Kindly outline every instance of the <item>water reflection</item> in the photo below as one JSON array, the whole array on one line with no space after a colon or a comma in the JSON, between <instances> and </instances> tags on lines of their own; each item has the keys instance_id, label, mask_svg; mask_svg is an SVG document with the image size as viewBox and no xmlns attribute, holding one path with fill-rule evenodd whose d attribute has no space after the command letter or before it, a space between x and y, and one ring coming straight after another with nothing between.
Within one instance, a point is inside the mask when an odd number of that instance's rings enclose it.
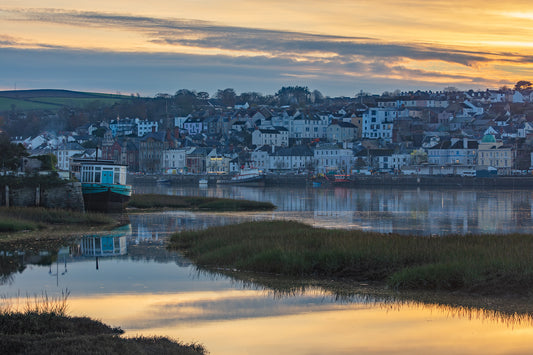
<instances>
[{"instance_id":1,"label":"water reflection","mask_svg":"<svg viewBox=\"0 0 533 355\"><path fill-rule=\"evenodd\" d=\"M82 247L85 239L80 237L68 245L56 245L51 248L12 249L0 252L0 295L11 297L46 293L52 297L68 289L71 295L68 304L71 315L86 315L123 328L131 335L166 335L188 342L200 342L213 354L282 354L422 353L449 354L480 353L488 354L530 353L533 328L530 316L504 316L500 313L475 309L416 303L369 292L340 294L323 287L293 287L279 289L261 280L250 281L200 271L181 255L166 249L166 240L173 232L251 220L284 218L304 221L317 226L370 229L386 232L414 231L420 234L438 234L451 231L465 233L518 230L529 233L532 229L532 194L527 191L450 191L334 189L276 189L242 188L225 186L203 189L166 187L147 192L214 196L269 201L280 207L275 212L253 213L197 213L181 211L129 214L130 226L115 232L93 249ZM95 255L99 253L99 268L95 268Z\"/></svg>"},{"instance_id":2,"label":"water reflection","mask_svg":"<svg viewBox=\"0 0 533 355\"><path fill-rule=\"evenodd\" d=\"M533 232L533 193L529 190L470 190L464 189L426 190L422 189L334 188L258 188L234 186L211 186L206 189L200 189L193 187L183 187L147 185L135 186L135 193L160 193L174 195L192 195L244 199L271 202L278 207L277 211L257 214L254 218L273 219L295 219L318 227L360 229L389 233L428 235L441 235L449 233L465 234L470 233L507 233L514 232L529 233Z\"/></svg>"}]
</instances>

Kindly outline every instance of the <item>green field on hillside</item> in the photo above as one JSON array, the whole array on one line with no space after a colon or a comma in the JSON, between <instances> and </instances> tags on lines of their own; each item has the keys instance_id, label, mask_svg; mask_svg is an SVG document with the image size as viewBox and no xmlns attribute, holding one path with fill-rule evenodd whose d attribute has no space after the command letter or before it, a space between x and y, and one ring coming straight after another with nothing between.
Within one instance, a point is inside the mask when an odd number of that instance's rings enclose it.
<instances>
[{"instance_id":1,"label":"green field on hillside","mask_svg":"<svg viewBox=\"0 0 533 355\"><path fill-rule=\"evenodd\" d=\"M90 93L61 90L22 90L20 91L0 91L0 111L8 111L13 109L22 111L31 110L55 110L65 106L72 107L83 107L96 101L104 105L111 105L117 102L131 99L130 96L112 94L98 93Z\"/></svg>"}]
</instances>

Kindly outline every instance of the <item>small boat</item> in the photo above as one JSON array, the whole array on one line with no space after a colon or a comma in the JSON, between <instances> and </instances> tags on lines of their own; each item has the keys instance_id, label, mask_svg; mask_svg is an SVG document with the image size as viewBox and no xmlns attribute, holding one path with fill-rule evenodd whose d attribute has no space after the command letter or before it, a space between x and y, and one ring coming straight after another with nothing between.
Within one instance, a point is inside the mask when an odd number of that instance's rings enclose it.
<instances>
[{"instance_id":1,"label":"small boat","mask_svg":"<svg viewBox=\"0 0 533 355\"><path fill-rule=\"evenodd\" d=\"M126 185L127 165L117 164L110 160L102 160L74 159L71 168L71 174L81 182L85 209L89 211L110 212L120 212L124 209L132 194L132 185Z\"/></svg>"},{"instance_id":2,"label":"small boat","mask_svg":"<svg viewBox=\"0 0 533 355\"><path fill-rule=\"evenodd\" d=\"M165 184L170 183L170 179L166 178L160 178L156 180L156 183L163 184Z\"/></svg>"},{"instance_id":3,"label":"small boat","mask_svg":"<svg viewBox=\"0 0 533 355\"><path fill-rule=\"evenodd\" d=\"M199 180L199 186L202 187L207 187L208 185L208 180L205 178L203 178Z\"/></svg>"},{"instance_id":4,"label":"small boat","mask_svg":"<svg viewBox=\"0 0 533 355\"><path fill-rule=\"evenodd\" d=\"M265 175L259 169L255 168L244 168L246 169L241 169L240 173L227 180L217 180L217 184L240 184L250 186L264 186L265 180Z\"/></svg>"},{"instance_id":5,"label":"small boat","mask_svg":"<svg viewBox=\"0 0 533 355\"><path fill-rule=\"evenodd\" d=\"M350 175L340 174L335 174L333 180L334 183L346 183L350 182Z\"/></svg>"}]
</instances>

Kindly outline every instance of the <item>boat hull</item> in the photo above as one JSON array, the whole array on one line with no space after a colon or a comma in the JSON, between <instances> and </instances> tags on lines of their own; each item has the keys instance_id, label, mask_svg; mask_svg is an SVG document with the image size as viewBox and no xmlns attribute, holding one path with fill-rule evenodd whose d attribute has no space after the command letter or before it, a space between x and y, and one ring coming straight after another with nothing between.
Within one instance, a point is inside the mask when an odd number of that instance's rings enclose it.
<instances>
[{"instance_id":1,"label":"boat hull","mask_svg":"<svg viewBox=\"0 0 533 355\"><path fill-rule=\"evenodd\" d=\"M85 209L88 211L109 212L119 212L123 211L129 200L132 192L131 185L102 184L84 183L82 186L82 191Z\"/></svg>"},{"instance_id":2,"label":"boat hull","mask_svg":"<svg viewBox=\"0 0 533 355\"><path fill-rule=\"evenodd\" d=\"M217 180L217 184L224 184L239 185L255 187L261 187L265 186L265 181L264 176L256 176L254 177L237 179L221 180Z\"/></svg>"}]
</instances>

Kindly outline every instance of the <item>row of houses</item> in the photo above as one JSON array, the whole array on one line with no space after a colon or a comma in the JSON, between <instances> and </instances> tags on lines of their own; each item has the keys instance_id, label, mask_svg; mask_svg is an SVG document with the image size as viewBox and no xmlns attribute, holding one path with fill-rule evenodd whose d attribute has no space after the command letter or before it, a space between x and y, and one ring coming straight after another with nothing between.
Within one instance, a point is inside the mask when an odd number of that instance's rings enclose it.
<instances>
[{"instance_id":1,"label":"row of houses","mask_svg":"<svg viewBox=\"0 0 533 355\"><path fill-rule=\"evenodd\" d=\"M103 146L101 150L87 149L76 143L69 143L61 146L53 152L58 158L58 169L68 171L71 159L81 157L111 159L130 166L130 170L148 173L179 174L231 174L236 172L243 166L252 166L271 173L293 173L326 174L333 171L347 174L364 170L398 173L412 171L413 167L422 165L436 167L435 172L451 166L477 170L496 169L500 175L511 174L516 156L516 148L505 144L491 135L487 135L479 141L465 138L457 138L441 141L432 139L421 149L400 152L394 149L385 149L334 143L320 143L313 145L300 145L289 147L280 147L272 145L263 145L245 154L222 149L203 147L179 147L174 144L171 135L152 133L135 142L129 139L114 142L111 146Z\"/></svg>"}]
</instances>

